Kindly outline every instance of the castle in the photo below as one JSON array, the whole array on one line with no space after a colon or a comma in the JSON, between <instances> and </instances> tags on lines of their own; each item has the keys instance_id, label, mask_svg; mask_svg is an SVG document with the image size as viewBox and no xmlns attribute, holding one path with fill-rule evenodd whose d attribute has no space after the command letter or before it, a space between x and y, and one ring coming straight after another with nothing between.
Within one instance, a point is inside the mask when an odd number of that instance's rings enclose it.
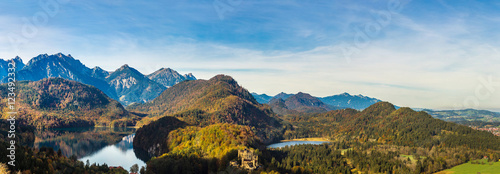
<instances>
[{"instance_id":1,"label":"castle","mask_svg":"<svg viewBox=\"0 0 500 174\"><path fill-rule=\"evenodd\" d=\"M240 167L249 170L254 170L261 166L258 163L258 155L255 154L254 150L249 149L245 149L243 150L238 150L238 159L241 160L241 165L238 165L237 161L232 161L231 160L230 165L234 167Z\"/></svg>"}]
</instances>

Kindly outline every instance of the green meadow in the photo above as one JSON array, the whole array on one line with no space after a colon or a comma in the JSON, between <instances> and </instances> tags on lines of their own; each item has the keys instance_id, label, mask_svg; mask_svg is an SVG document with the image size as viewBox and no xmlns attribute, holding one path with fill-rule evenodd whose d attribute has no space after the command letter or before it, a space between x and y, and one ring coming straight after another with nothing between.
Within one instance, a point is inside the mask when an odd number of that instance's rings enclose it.
<instances>
[{"instance_id":1,"label":"green meadow","mask_svg":"<svg viewBox=\"0 0 500 174\"><path fill-rule=\"evenodd\" d=\"M494 162L494 163L490 165L490 163L485 159L481 159L483 160L475 160L474 162L480 161L479 162L479 164L473 164L470 162L457 166L453 167L453 168L436 173L437 174L488 174L500 174L500 162ZM480 163L484 162L484 164Z\"/></svg>"}]
</instances>

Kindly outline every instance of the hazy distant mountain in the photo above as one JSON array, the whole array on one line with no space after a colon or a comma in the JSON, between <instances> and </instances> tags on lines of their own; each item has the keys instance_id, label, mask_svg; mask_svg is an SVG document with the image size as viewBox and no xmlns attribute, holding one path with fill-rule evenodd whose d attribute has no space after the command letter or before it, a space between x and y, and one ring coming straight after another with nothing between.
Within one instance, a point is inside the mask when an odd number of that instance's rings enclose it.
<instances>
[{"instance_id":1,"label":"hazy distant mountain","mask_svg":"<svg viewBox=\"0 0 500 174\"><path fill-rule=\"evenodd\" d=\"M16 81L26 80L37 81L45 78L56 77L72 80L91 85L96 87L112 98L120 101L124 106L135 102L143 102L151 100L158 96L166 87L163 85L172 85L184 80L193 80L197 79L191 73L184 75L179 75L176 71L169 69L161 69L150 75L151 79L145 76L136 70L127 66L121 68L115 72L111 73L97 66L91 69L87 67L78 60L69 55L60 53L53 55L41 54L33 58L25 65L19 57L7 61L0 59L0 78L2 83L7 82L7 71L8 61L12 61L16 62ZM161 84L154 81L162 82Z\"/></svg>"},{"instance_id":2,"label":"hazy distant mountain","mask_svg":"<svg viewBox=\"0 0 500 174\"><path fill-rule=\"evenodd\" d=\"M376 103L381 101L381 100L360 95L351 95L347 93L325 97L313 97L319 99L322 103L326 104L334 108L351 108L355 109L362 110ZM265 94L261 94L253 93L252 94L256 100L260 103L268 103L274 98L278 98L282 99L286 101L289 97L294 96L294 94L287 94L282 92L274 96L269 96Z\"/></svg>"},{"instance_id":3,"label":"hazy distant mountain","mask_svg":"<svg viewBox=\"0 0 500 174\"><path fill-rule=\"evenodd\" d=\"M436 118L446 121L458 122L459 121L474 121L495 122L500 122L500 113L496 112L493 112L485 110L466 109L462 110L435 110L425 109L422 111L426 112Z\"/></svg>"},{"instance_id":4,"label":"hazy distant mountain","mask_svg":"<svg viewBox=\"0 0 500 174\"><path fill-rule=\"evenodd\" d=\"M381 100L360 95L351 95L348 93L343 93L343 94L324 97L319 98L321 101L329 105L330 105L343 108L351 108L355 109L362 110L376 103L381 101Z\"/></svg>"},{"instance_id":5,"label":"hazy distant mountain","mask_svg":"<svg viewBox=\"0 0 500 174\"><path fill-rule=\"evenodd\" d=\"M178 72L169 68L162 68L146 76L148 77L148 78L168 88L180 82L187 80L196 80L196 79L191 73L184 75L179 74Z\"/></svg>"},{"instance_id":6,"label":"hazy distant mountain","mask_svg":"<svg viewBox=\"0 0 500 174\"><path fill-rule=\"evenodd\" d=\"M341 109L341 108L328 105L324 103L317 98L310 95L310 94L300 92L296 94L289 96L285 100L281 98L277 97L272 98L268 104L272 107L273 111L281 115L301 113L319 113L326 112L332 110Z\"/></svg>"},{"instance_id":7,"label":"hazy distant mountain","mask_svg":"<svg viewBox=\"0 0 500 174\"><path fill-rule=\"evenodd\" d=\"M162 85L148 78L135 69L130 67L126 64L121 67L107 76L105 79L108 84L115 90L119 101L127 105L134 103L140 103L149 101L155 98L160 94L167 88Z\"/></svg>"},{"instance_id":8,"label":"hazy distant mountain","mask_svg":"<svg viewBox=\"0 0 500 174\"><path fill-rule=\"evenodd\" d=\"M289 97L295 94L289 94L282 92L273 97L276 98L280 98L284 100L285 100Z\"/></svg>"},{"instance_id":9,"label":"hazy distant mountain","mask_svg":"<svg viewBox=\"0 0 500 174\"><path fill-rule=\"evenodd\" d=\"M263 94L251 93L252 95L257 101L258 102L262 104L268 103L273 97L274 96L268 96L267 94Z\"/></svg>"}]
</instances>

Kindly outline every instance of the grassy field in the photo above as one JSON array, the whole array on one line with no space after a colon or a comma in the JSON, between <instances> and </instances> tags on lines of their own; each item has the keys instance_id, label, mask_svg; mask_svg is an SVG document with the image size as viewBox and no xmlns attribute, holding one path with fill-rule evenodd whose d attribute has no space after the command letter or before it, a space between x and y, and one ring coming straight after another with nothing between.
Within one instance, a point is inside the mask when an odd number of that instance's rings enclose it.
<instances>
[{"instance_id":1,"label":"grassy field","mask_svg":"<svg viewBox=\"0 0 500 174\"><path fill-rule=\"evenodd\" d=\"M479 162L483 162L486 164L471 164L471 162L466 163L458 166L456 166L450 169L436 173L437 174L478 174L479 171L482 174L500 174L500 162L494 162L491 166L486 159L481 159L483 160L478 160Z\"/></svg>"}]
</instances>

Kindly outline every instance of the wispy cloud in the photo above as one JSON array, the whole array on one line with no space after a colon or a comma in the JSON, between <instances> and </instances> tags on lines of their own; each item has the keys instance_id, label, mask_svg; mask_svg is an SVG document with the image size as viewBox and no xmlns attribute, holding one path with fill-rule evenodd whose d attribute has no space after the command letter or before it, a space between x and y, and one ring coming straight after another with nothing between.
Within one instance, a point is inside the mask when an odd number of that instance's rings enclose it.
<instances>
[{"instance_id":1,"label":"wispy cloud","mask_svg":"<svg viewBox=\"0 0 500 174\"><path fill-rule=\"evenodd\" d=\"M98 66L111 71L126 63L147 74L163 67L168 67L206 79L220 73L232 75L248 90L262 93L275 94L282 91L292 93L303 91L319 96L324 96L345 92L376 97L393 102L401 106L436 108L451 107L473 93L478 83L478 77L491 75L500 78L499 35L496 30L500 27L498 5L484 2L466 1L458 3L454 1L412 1L400 13L392 15L391 23L382 29L376 37L371 38L370 45L361 49L348 63L342 54L342 42L352 42L357 28L363 28L364 24L374 21L378 12L387 9L387 3L380 1L266 1L243 1L221 21L213 6L213 1L188 1L131 2L127 1L72 1L62 6L58 14L46 24L38 27L38 34L30 39L17 51L12 49L7 33L20 33L24 24L22 18L31 18L41 7L25 1L10 1L0 2L0 6L5 7L0 14L0 58L11 58L19 54L25 61L39 54L61 52L73 55L88 66ZM495 104L500 102L500 88L489 100L482 103L481 108L499 108Z\"/></svg>"}]
</instances>

